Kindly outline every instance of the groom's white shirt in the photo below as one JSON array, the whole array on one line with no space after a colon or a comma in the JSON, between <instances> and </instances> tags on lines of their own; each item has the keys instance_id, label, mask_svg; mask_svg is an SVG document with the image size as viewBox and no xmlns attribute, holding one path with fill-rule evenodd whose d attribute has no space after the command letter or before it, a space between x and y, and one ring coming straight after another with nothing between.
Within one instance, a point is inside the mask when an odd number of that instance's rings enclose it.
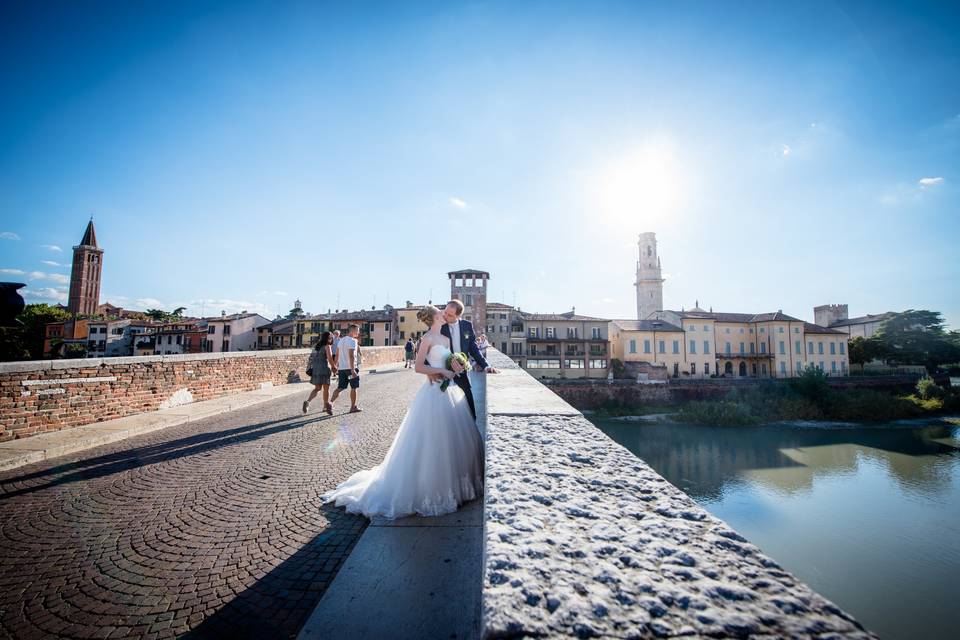
<instances>
[{"instance_id":1,"label":"groom's white shirt","mask_svg":"<svg viewBox=\"0 0 960 640\"><path fill-rule=\"evenodd\" d=\"M454 352L458 352L462 351L460 344L460 332L459 319L453 323L448 325L451 341L451 350Z\"/></svg>"}]
</instances>

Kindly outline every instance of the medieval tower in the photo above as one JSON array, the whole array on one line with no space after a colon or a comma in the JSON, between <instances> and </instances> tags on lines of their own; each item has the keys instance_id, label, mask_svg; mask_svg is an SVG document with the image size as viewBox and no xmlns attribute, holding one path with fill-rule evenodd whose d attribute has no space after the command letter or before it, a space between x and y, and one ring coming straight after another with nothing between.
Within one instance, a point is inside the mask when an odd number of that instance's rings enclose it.
<instances>
[{"instance_id":1,"label":"medieval tower","mask_svg":"<svg viewBox=\"0 0 960 640\"><path fill-rule=\"evenodd\" d=\"M68 312L77 315L95 315L99 304L103 249L98 248L92 217L79 245L73 247L73 259L68 302Z\"/></svg>"},{"instance_id":2,"label":"medieval tower","mask_svg":"<svg viewBox=\"0 0 960 640\"><path fill-rule=\"evenodd\" d=\"M483 331L486 323L487 282L490 276L488 272L470 269L448 272L448 277L451 283L451 299L457 299L464 303L465 307L463 318L474 323L478 327L476 331Z\"/></svg>"},{"instance_id":3,"label":"medieval tower","mask_svg":"<svg viewBox=\"0 0 960 640\"><path fill-rule=\"evenodd\" d=\"M661 266L657 251L656 233L651 232L640 233L638 244L639 250L639 259L637 263L636 285L637 303L637 319L642 320L648 319L652 313L663 309L663 279L661 273Z\"/></svg>"}]
</instances>

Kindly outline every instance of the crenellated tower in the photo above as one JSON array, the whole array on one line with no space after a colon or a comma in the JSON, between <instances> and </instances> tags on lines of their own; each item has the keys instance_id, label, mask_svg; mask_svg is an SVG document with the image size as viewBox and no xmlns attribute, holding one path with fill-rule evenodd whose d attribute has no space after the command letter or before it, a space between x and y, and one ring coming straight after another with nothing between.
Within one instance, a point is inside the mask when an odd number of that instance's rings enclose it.
<instances>
[{"instance_id":1,"label":"crenellated tower","mask_svg":"<svg viewBox=\"0 0 960 640\"><path fill-rule=\"evenodd\" d=\"M637 295L637 316L639 320L648 319L653 312L663 310L663 281L660 262L657 250L656 234L652 232L640 233L638 242L639 254L635 286Z\"/></svg>"}]
</instances>

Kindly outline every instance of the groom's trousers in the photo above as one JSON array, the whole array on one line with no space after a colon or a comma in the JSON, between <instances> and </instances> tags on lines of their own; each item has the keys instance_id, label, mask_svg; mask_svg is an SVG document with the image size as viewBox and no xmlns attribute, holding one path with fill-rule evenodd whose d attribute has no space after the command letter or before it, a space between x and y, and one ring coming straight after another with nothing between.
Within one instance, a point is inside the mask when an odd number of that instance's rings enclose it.
<instances>
[{"instance_id":1,"label":"groom's trousers","mask_svg":"<svg viewBox=\"0 0 960 640\"><path fill-rule=\"evenodd\" d=\"M471 387L467 372L463 372L463 373L455 377L454 381L461 389L465 394L469 408L475 421L476 419L476 411Z\"/></svg>"}]
</instances>

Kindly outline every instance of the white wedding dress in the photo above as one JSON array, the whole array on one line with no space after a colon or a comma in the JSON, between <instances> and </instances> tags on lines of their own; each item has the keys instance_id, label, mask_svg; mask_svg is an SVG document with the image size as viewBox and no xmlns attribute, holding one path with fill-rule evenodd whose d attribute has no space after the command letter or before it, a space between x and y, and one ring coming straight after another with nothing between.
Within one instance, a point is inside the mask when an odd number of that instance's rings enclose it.
<instances>
[{"instance_id":1,"label":"white wedding dress","mask_svg":"<svg viewBox=\"0 0 960 640\"><path fill-rule=\"evenodd\" d=\"M346 507L346 511L371 517L378 515L393 519L408 515L435 516L456 511L460 504L478 498L482 489L482 441L463 392L452 381L444 393L438 383L431 384L428 379L417 392L383 462L371 469L358 472L323 496L323 501ZM429 350L426 361L431 367L444 368L450 350L442 345L434 345Z\"/></svg>"}]
</instances>

